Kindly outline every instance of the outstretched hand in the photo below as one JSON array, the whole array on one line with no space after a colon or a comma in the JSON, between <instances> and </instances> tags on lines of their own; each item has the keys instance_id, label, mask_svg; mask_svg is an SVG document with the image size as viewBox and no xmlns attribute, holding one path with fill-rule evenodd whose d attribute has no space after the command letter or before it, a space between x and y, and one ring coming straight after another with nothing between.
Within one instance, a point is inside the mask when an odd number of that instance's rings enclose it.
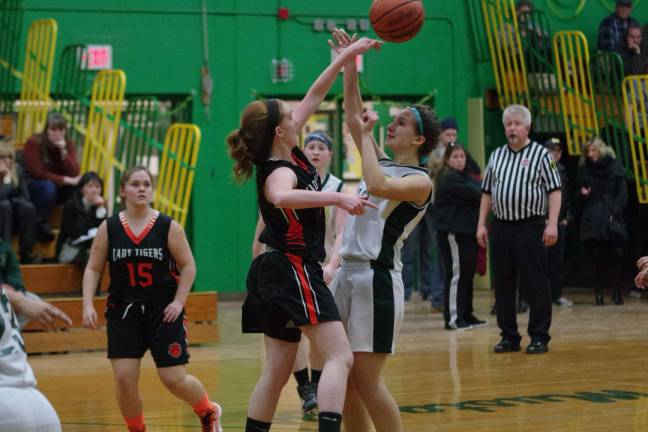
<instances>
[{"instance_id":1,"label":"outstretched hand","mask_svg":"<svg viewBox=\"0 0 648 432\"><path fill-rule=\"evenodd\" d=\"M328 39L328 43L331 48L337 54L357 40L357 34L354 33L351 37L344 29L335 28L331 33L334 40Z\"/></svg>"},{"instance_id":2,"label":"outstretched hand","mask_svg":"<svg viewBox=\"0 0 648 432\"><path fill-rule=\"evenodd\" d=\"M339 29L337 28L333 30L332 34L334 41L329 38L328 42L331 48L339 55L348 52L350 56L349 61L356 56L364 53L372 48L378 50L382 47L383 42L378 40L365 37L358 39L356 34L349 36L344 29Z\"/></svg>"},{"instance_id":3,"label":"outstretched hand","mask_svg":"<svg viewBox=\"0 0 648 432\"><path fill-rule=\"evenodd\" d=\"M367 196L354 196L342 193L340 193L339 199L337 205L339 207L346 211L352 215L362 215L365 211L365 207L368 207L376 209L379 207L376 204L369 201Z\"/></svg>"},{"instance_id":4,"label":"outstretched hand","mask_svg":"<svg viewBox=\"0 0 648 432\"><path fill-rule=\"evenodd\" d=\"M36 320L46 329L55 329L55 320L61 320L66 326L70 326L72 322L68 315L57 307L38 299L33 299L28 297L24 297L20 310L21 313L31 319Z\"/></svg>"}]
</instances>

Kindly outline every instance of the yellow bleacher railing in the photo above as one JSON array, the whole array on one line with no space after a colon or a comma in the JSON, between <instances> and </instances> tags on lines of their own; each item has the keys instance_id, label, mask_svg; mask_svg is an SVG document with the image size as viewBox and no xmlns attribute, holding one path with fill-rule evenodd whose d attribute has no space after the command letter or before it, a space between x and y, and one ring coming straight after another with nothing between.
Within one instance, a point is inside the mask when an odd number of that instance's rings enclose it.
<instances>
[{"instance_id":1,"label":"yellow bleacher railing","mask_svg":"<svg viewBox=\"0 0 648 432\"><path fill-rule=\"evenodd\" d=\"M553 38L553 46L563 119L568 151L570 155L581 155L584 143L594 135L598 135L599 129L595 108L595 100L593 92L590 71L589 51L587 41L583 33L579 31L558 31Z\"/></svg>"},{"instance_id":2,"label":"yellow bleacher railing","mask_svg":"<svg viewBox=\"0 0 648 432\"><path fill-rule=\"evenodd\" d=\"M201 139L201 131L196 125L175 123L167 131L165 138L156 191L153 200L153 207L175 219L183 228L186 223L194 177Z\"/></svg>"},{"instance_id":3,"label":"yellow bleacher railing","mask_svg":"<svg viewBox=\"0 0 648 432\"><path fill-rule=\"evenodd\" d=\"M121 113L123 108L126 83L126 74L120 70L105 70L99 72L94 80L85 136L81 172L96 171L104 181L104 185L111 185L112 166L115 166L123 171L119 161L115 161L115 148L119 133ZM104 187L104 198L110 197L112 192L109 187Z\"/></svg>"},{"instance_id":4,"label":"yellow bleacher railing","mask_svg":"<svg viewBox=\"0 0 648 432\"><path fill-rule=\"evenodd\" d=\"M503 108L512 104L521 104L529 106L528 84L523 51L519 32L514 0L482 0L482 9L492 66L498 93L499 105Z\"/></svg>"},{"instance_id":5,"label":"yellow bleacher railing","mask_svg":"<svg viewBox=\"0 0 648 432\"><path fill-rule=\"evenodd\" d=\"M628 131L631 150L633 169L639 202L644 204L648 202L648 119L647 115L648 107L648 75L632 75L625 78L623 82L623 99L626 112L626 122Z\"/></svg>"},{"instance_id":6,"label":"yellow bleacher railing","mask_svg":"<svg viewBox=\"0 0 648 432\"><path fill-rule=\"evenodd\" d=\"M35 133L41 132L44 126L48 110L51 108L50 91L58 28L56 20L51 19L33 21L29 28L26 45L22 84L20 99L17 104L18 120L16 135L16 147L22 148L27 139Z\"/></svg>"}]
</instances>

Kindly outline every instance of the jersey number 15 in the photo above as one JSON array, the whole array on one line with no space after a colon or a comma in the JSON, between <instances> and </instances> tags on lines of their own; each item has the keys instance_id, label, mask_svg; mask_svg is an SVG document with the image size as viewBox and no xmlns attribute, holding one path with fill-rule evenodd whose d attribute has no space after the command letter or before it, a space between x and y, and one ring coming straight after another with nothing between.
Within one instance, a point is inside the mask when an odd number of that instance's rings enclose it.
<instances>
[{"instance_id":1,"label":"jersey number 15","mask_svg":"<svg viewBox=\"0 0 648 432\"><path fill-rule=\"evenodd\" d=\"M152 271L153 263L137 263L135 266L135 263L126 263L129 272L129 276L130 286L133 287L139 286L140 287L150 287L153 283L153 277L151 271Z\"/></svg>"}]
</instances>

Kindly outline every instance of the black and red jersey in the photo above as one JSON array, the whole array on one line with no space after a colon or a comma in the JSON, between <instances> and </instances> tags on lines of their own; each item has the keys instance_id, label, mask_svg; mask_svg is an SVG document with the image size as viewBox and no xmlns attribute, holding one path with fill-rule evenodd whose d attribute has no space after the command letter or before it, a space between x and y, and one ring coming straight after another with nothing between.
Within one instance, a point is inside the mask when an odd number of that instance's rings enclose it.
<instances>
[{"instance_id":1,"label":"black and red jersey","mask_svg":"<svg viewBox=\"0 0 648 432\"><path fill-rule=\"evenodd\" d=\"M301 209L278 208L268 201L264 194L265 183L268 177L275 170L281 167L286 167L292 170L298 179L295 189L317 191L321 190L320 179L316 170L299 148L295 147L292 151L293 162L277 159L270 159L257 168L257 191L259 208L266 226L259 238L260 242L280 251L319 261L323 261L325 257L324 241L325 227L324 207Z\"/></svg>"},{"instance_id":2,"label":"black and red jersey","mask_svg":"<svg viewBox=\"0 0 648 432\"><path fill-rule=\"evenodd\" d=\"M156 211L143 231L136 237L132 231L123 212L107 219L108 249L108 256L110 279L109 293L112 298L128 302L137 301L166 300L172 299L176 293L179 276L175 263L168 248L168 236L172 218Z\"/></svg>"}]
</instances>

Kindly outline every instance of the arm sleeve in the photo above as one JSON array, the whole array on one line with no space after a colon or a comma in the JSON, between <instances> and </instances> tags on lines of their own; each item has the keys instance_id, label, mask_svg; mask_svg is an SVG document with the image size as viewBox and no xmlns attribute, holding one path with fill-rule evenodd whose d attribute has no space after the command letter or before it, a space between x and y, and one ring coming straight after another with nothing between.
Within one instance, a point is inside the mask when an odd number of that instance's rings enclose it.
<instances>
[{"instance_id":1,"label":"arm sleeve","mask_svg":"<svg viewBox=\"0 0 648 432\"><path fill-rule=\"evenodd\" d=\"M615 213L621 213L627 204L628 197L626 180L622 177L614 178L615 184L614 209Z\"/></svg>"},{"instance_id":2,"label":"arm sleeve","mask_svg":"<svg viewBox=\"0 0 648 432\"><path fill-rule=\"evenodd\" d=\"M561 189L561 182L559 172L556 163L548 152L545 152L541 160L540 166L541 174L543 181L544 181L547 192L551 192L558 189Z\"/></svg>"},{"instance_id":3,"label":"arm sleeve","mask_svg":"<svg viewBox=\"0 0 648 432\"><path fill-rule=\"evenodd\" d=\"M455 200L461 203L473 206L478 206L481 200L481 196L482 192L478 186L467 178L463 177L458 172L449 172L446 176L445 181L443 181L440 189L443 188L445 193L450 196Z\"/></svg>"},{"instance_id":4,"label":"arm sleeve","mask_svg":"<svg viewBox=\"0 0 648 432\"><path fill-rule=\"evenodd\" d=\"M16 289L22 292L25 292L24 282L22 277L18 260L15 253L8 244L7 249L6 265L5 272L7 278L6 283L12 286Z\"/></svg>"},{"instance_id":5,"label":"arm sleeve","mask_svg":"<svg viewBox=\"0 0 648 432\"><path fill-rule=\"evenodd\" d=\"M598 36L597 48L600 50L607 51L613 50L617 47L613 47L611 41L611 34L612 32L611 23L608 17L601 22L599 27Z\"/></svg>"},{"instance_id":6,"label":"arm sleeve","mask_svg":"<svg viewBox=\"0 0 648 432\"><path fill-rule=\"evenodd\" d=\"M74 143L70 140L66 140L66 145L67 153L66 157L62 159L63 171L66 176L72 177L76 177L80 173L80 169L79 165L77 161L76 151Z\"/></svg>"}]
</instances>

